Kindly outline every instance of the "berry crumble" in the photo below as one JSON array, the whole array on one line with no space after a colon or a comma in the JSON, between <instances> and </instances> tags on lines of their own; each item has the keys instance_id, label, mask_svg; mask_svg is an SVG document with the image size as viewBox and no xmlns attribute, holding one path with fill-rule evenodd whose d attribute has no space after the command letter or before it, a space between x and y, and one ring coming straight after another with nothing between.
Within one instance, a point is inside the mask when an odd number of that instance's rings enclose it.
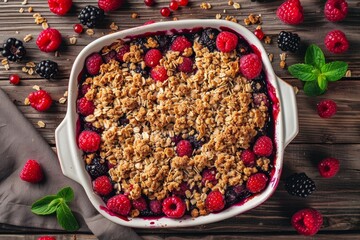
<instances>
[{"instance_id":1,"label":"berry crumble","mask_svg":"<svg viewBox=\"0 0 360 240\"><path fill-rule=\"evenodd\" d=\"M244 38L232 32L207 28L170 35L160 34L137 37L127 41L119 40L88 57L79 84L78 107L80 130L77 141L84 154L85 167L94 182L95 192L101 193L109 211L132 217L165 216L172 218L180 218L185 215L196 217L220 211L264 190L268 184L275 154L273 130L272 102L268 95L266 75L262 69L262 63L257 51ZM112 192L108 191L109 181L112 185ZM103 178L99 184L99 177Z\"/></svg>"}]
</instances>

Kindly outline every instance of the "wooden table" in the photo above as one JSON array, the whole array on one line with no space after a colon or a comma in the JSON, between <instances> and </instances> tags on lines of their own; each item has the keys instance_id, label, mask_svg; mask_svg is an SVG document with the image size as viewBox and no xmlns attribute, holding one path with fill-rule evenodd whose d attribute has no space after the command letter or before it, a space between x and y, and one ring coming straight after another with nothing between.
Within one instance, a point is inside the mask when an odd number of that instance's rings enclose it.
<instances>
[{"instance_id":1,"label":"wooden table","mask_svg":"<svg viewBox=\"0 0 360 240\"><path fill-rule=\"evenodd\" d=\"M190 0L189 6L175 12L172 16L179 19L196 18L204 18L215 19L216 14L221 14L222 18L233 16L244 26L243 20L251 13L261 14L263 22L262 26L264 33L272 38L272 44L264 44L266 50L274 55L273 66L277 75L299 89L297 96L300 130L298 135L285 150L283 178L295 172L304 172L316 182L317 189L310 197L303 199L291 196L285 191L283 179L273 196L266 202L257 208L236 217L216 223L192 228L151 230L137 229L136 231L146 239L281 239L304 239L290 226L290 219L293 213L301 208L312 207L320 211L324 217L323 227L314 239L360 239L360 94L360 27L360 1L349 0L349 13L345 21L338 23L327 22L323 14L324 1L302 0L306 20L299 26L285 25L276 18L275 11L282 1L278 0L265 3L252 2L248 0L235 1L241 3L241 9L237 10L227 4L227 0L209 0L212 6L211 10L204 10L199 7L202 1L198 0ZM4 90L53 148L55 146L54 131L65 115L66 105L56 101L54 105L49 111L41 113L24 104L24 100L36 84L49 92L55 100L59 100L67 89L68 79L73 61L82 48L95 39L110 31L109 25L113 22L119 26L119 30L141 25L150 19L164 21L173 19L160 17L159 9L168 5L169 0L157 0L158 4L154 7L146 7L142 0L129 0L127 7L106 15L106 22L102 29L95 29L95 35L91 36L84 33L80 35L75 34L72 27L78 21L76 16L86 4L74 1L75 6L68 15L61 17L51 14L45 1L29 0L25 6L19 1L0 2L0 43L11 36L21 39L31 33L34 39L25 44L28 51L26 60L21 63L11 63L8 71L0 67L0 87ZM279 56L281 52L276 43L277 34L282 30L297 32L302 40L303 46L314 43L320 46L324 51L328 61L340 60L348 62L352 75L330 85L327 93L318 97L307 97L302 90L302 84L299 80L292 78L288 71L279 67ZM34 23L34 13L39 13L47 19L48 24L61 32L65 43L57 56L52 53L39 52L35 44L35 40L42 27ZM51 232L40 229L30 229L5 225L0 226L0 239L36 239L36 236L46 233L57 234L58 239L96 239L91 233L67 234L63 232ZM38 62L44 59L51 59L59 63L61 76L55 81L48 81L35 74L31 76L21 71L25 63L31 61ZM347 53L338 55L331 54L325 48L323 40L327 32L334 29L339 29L346 33L351 46ZM341 161L341 170L334 178L326 179L320 177L315 164L324 157L335 157ZM316 103L325 98L333 99L338 104L338 112L332 119L321 119L316 112ZM305 46L298 54L288 53L286 61L288 65L303 61ZM20 74L22 80L19 86L9 85L8 76L14 73ZM74 35L78 42L72 46L69 39ZM40 128L37 124L38 120L45 122L46 128ZM257 25L251 25L246 27L253 32ZM131 18L132 13L138 13L138 19ZM33 13L28 12L28 7L33 7ZM24 8L24 13L19 13L19 8ZM97 5L95 1L90 1L93 5Z\"/></svg>"}]
</instances>

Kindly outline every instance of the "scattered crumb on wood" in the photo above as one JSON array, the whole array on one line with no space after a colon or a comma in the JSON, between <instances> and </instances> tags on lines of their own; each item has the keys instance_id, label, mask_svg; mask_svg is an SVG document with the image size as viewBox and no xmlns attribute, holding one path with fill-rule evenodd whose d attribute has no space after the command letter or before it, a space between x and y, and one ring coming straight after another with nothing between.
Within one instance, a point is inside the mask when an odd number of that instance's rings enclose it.
<instances>
[{"instance_id":1,"label":"scattered crumb on wood","mask_svg":"<svg viewBox=\"0 0 360 240\"><path fill-rule=\"evenodd\" d=\"M46 126L46 124L42 121L38 121L37 124L40 128L45 128Z\"/></svg>"}]
</instances>

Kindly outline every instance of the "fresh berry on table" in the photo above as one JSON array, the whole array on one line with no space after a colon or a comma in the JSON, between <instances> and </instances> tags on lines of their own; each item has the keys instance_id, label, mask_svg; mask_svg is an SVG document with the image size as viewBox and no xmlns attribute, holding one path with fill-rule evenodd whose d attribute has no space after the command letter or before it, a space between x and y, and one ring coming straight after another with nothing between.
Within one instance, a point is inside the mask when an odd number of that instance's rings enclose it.
<instances>
[{"instance_id":1,"label":"fresh berry on table","mask_svg":"<svg viewBox=\"0 0 360 240\"><path fill-rule=\"evenodd\" d=\"M74 24L73 29L75 30L73 31L79 34L83 32L83 26L80 24Z\"/></svg>"},{"instance_id":2,"label":"fresh berry on table","mask_svg":"<svg viewBox=\"0 0 360 240\"><path fill-rule=\"evenodd\" d=\"M36 240L56 240L56 238L51 236L43 236L41 237L40 237Z\"/></svg>"},{"instance_id":3,"label":"fresh berry on table","mask_svg":"<svg viewBox=\"0 0 360 240\"><path fill-rule=\"evenodd\" d=\"M288 0L284 2L278 7L276 14L281 21L287 24L295 25L299 24L303 22L304 18L303 8L300 1L298 0Z\"/></svg>"},{"instance_id":4,"label":"fresh berry on table","mask_svg":"<svg viewBox=\"0 0 360 240\"><path fill-rule=\"evenodd\" d=\"M108 176L107 176L104 175L97 178L93 181L93 190L98 194L102 196L104 196L108 195L112 192L113 188L113 187L110 180Z\"/></svg>"},{"instance_id":5,"label":"fresh berry on table","mask_svg":"<svg viewBox=\"0 0 360 240\"><path fill-rule=\"evenodd\" d=\"M53 13L61 16L66 14L67 13L68 13L71 8L73 3L72 0L48 0L48 3L50 11L53 12Z\"/></svg>"},{"instance_id":6,"label":"fresh berry on table","mask_svg":"<svg viewBox=\"0 0 360 240\"><path fill-rule=\"evenodd\" d=\"M43 60L37 64L35 69L36 73L40 75L42 77L48 79L54 79L58 72L58 65L56 62L49 60Z\"/></svg>"},{"instance_id":7,"label":"fresh berry on table","mask_svg":"<svg viewBox=\"0 0 360 240\"><path fill-rule=\"evenodd\" d=\"M324 12L326 19L332 22L336 22L341 21L345 19L348 13L348 3L345 1L347 0L327 0L325 4L324 11Z\"/></svg>"},{"instance_id":8,"label":"fresh berry on table","mask_svg":"<svg viewBox=\"0 0 360 240\"><path fill-rule=\"evenodd\" d=\"M318 115L322 118L330 118L336 114L337 110L337 104L332 100L327 99L320 101L317 105L317 109Z\"/></svg>"},{"instance_id":9,"label":"fresh berry on table","mask_svg":"<svg viewBox=\"0 0 360 240\"><path fill-rule=\"evenodd\" d=\"M308 177L305 173L295 173L286 178L285 183L285 188L288 193L292 195L305 198L306 197L312 194L316 189L316 187L314 181Z\"/></svg>"},{"instance_id":10,"label":"fresh berry on table","mask_svg":"<svg viewBox=\"0 0 360 240\"><path fill-rule=\"evenodd\" d=\"M186 205L184 201L180 198L176 196L173 196L165 198L162 204L162 211L167 217L172 218L181 218L185 213L186 209Z\"/></svg>"},{"instance_id":11,"label":"fresh berry on table","mask_svg":"<svg viewBox=\"0 0 360 240\"><path fill-rule=\"evenodd\" d=\"M36 42L36 44L41 51L46 52L53 52L57 50L60 46L62 42L62 37L59 31L53 28L48 28L39 33Z\"/></svg>"},{"instance_id":12,"label":"fresh berry on table","mask_svg":"<svg viewBox=\"0 0 360 240\"><path fill-rule=\"evenodd\" d=\"M190 0L178 0L179 5L182 6L187 6L189 1Z\"/></svg>"},{"instance_id":13,"label":"fresh berry on table","mask_svg":"<svg viewBox=\"0 0 360 240\"><path fill-rule=\"evenodd\" d=\"M324 42L327 49L331 52L337 54L343 53L347 51L349 47L349 43L346 36L342 31L338 30L333 30L329 32L328 32L326 36L325 37Z\"/></svg>"},{"instance_id":14,"label":"fresh berry on table","mask_svg":"<svg viewBox=\"0 0 360 240\"><path fill-rule=\"evenodd\" d=\"M169 3L169 8L174 11L176 11L178 9L179 5L177 1L173 0Z\"/></svg>"},{"instance_id":15,"label":"fresh berry on table","mask_svg":"<svg viewBox=\"0 0 360 240\"><path fill-rule=\"evenodd\" d=\"M25 57L26 53L25 47L23 46L23 42L15 38L9 38L4 42L3 47L1 52L2 56L7 58L10 61L14 61L12 62L19 61L20 61Z\"/></svg>"},{"instance_id":16,"label":"fresh berry on table","mask_svg":"<svg viewBox=\"0 0 360 240\"><path fill-rule=\"evenodd\" d=\"M318 163L318 169L321 176L325 178L330 178L335 176L338 172L340 168L340 163L338 159L334 158L325 158Z\"/></svg>"},{"instance_id":17,"label":"fresh berry on table","mask_svg":"<svg viewBox=\"0 0 360 240\"><path fill-rule=\"evenodd\" d=\"M123 216L127 216L129 213L131 209L131 203L128 197L122 194L118 194L118 195L111 197L107 202L107 208L111 211L118 214Z\"/></svg>"},{"instance_id":18,"label":"fresh berry on table","mask_svg":"<svg viewBox=\"0 0 360 240\"><path fill-rule=\"evenodd\" d=\"M17 74L13 74L9 76L9 79L10 83L14 85L18 85L20 82L20 78Z\"/></svg>"},{"instance_id":19,"label":"fresh berry on table","mask_svg":"<svg viewBox=\"0 0 360 240\"><path fill-rule=\"evenodd\" d=\"M170 9L168 7L164 7L160 9L160 14L164 17L169 17L171 13Z\"/></svg>"},{"instance_id":20,"label":"fresh berry on table","mask_svg":"<svg viewBox=\"0 0 360 240\"><path fill-rule=\"evenodd\" d=\"M105 11L106 12L114 11L118 9L124 5L125 1L126 0L98 0L98 4L99 8Z\"/></svg>"},{"instance_id":21,"label":"fresh berry on table","mask_svg":"<svg viewBox=\"0 0 360 240\"><path fill-rule=\"evenodd\" d=\"M254 32L254 35L260 40L262 40L265 36L264 31L263 33L261 26L260 28L256 28Z\"/></svg>"},{"instance_id":22,"label":"fresh berry on table","mask_svg":"<svg viewBox=\"0 0 360 240\"><path fill-rule=\"evenodd\" d=\"M320 229L322 225L323 221L323 218L320 212L316 210L311 208L306 208L308 209L304 209L300 210L293 215L291 219L291 223L294 228L299 234L307 236L312 236L316 234Z\"/></svg>"},{"instance_id":23,"label":"fresh berry on table","mask_svg":"<svg viewBox=\"0 0 360 240\"><path fill-rule=\"evenodd\" d=\"M104 11L94 6L89 5L80 11L78 18L83 25L88 27L89 28L94 28L98 26L103 21L104 15Z\"/></svg>"},{"instance_id":24,"label":"fresh berry on table","mask_svg":"<svg viewBox=\"0 0 360 240\"><path fill-rule=\"evenodd\" d=\"M99 149L101 141L101 138L99 134L93 131L85 130L80 133L78 139L79 148L85 152L95 152Z\"/></svg>"},{"instance_id":25,"label":"fresh berry on table","mask_svg":"<svg viewBox=\"0 0 360 240\"><path fill-rule=\"evenodd\" d=\"M268 177L263 173L254 173L256 174L251 175L246 183L246 187L249 192L254 193L258 193L264 190L268 182Z\"/></svg>"},{"instance_id":26,"label":"fresh berry on table","mask_svg":"<svg viewBox=\"0 0 360 240\"><path fill-rule=\"evenodd\" d=\"M22 169L20 174L20 178L24 181L32 183L37 183L41 181L42 181L43 177L44 177L42 169L39 163L35 160L27 160L27 161Z\"/></svg>"},{"instance_id":27,"label":"fresh berry on table","mask_svg":"<svg viewBox=\"0 0 360 240\"><path fill-rule=\"evenodd\" d=\"M249 79L253 79L259 76L262 70L262 62L260 58L254 53L250 53L250 54L245 55L240 58L240 70L243 75L247 78Z\"/></svg>"},{"instance_id":28,"label":"fresh berry on table","mask_svg":"<svg viewBox=\"0 0 360 240\"><path fill-rule=\"evenodd\" d=\"M296 52L299 50L300 42L300 37L295 33L283 31L281 31L278 36L277 42L278 44L278 46L281 50L286 51Z\"/></svg>"},{"instance_id":29,"label":"fresh berry on table","mask_svg":"<svg viewBox=\"0 0 360 240\"><path fill-rule=\"evenodd\" d=\"M49 93L44 90L40 90L33 92L28 95L28 98L31 106L38 111L45 111L49 109L52 104L52 99Z\"/></svg>"},{"instance_id":30,"label":"fresh berry on table","mask_svg":"<svg viewBox=\"0 0 360 240\"><path fill-rule=\"evenodd\" d=\"M155 5L156 1L155 3L155 0L144 0L145 5L147 6L151 6Z\"/></svg>"}]
</instances>

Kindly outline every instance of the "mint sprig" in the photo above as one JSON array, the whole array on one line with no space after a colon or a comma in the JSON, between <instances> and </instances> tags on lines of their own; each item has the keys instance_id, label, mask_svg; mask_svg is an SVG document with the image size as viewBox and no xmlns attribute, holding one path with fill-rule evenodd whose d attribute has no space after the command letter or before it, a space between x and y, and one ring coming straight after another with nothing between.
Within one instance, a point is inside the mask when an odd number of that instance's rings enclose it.
<instances>
[{"instance_id":1,"label":"mint sprig","mask_svg":"<svg viewBox=\"0 0 360 240\"><path fill-rule=\"evenodd\" d=\"M311 96L315 96L323 94L326 90L329 82L333 82L341 79L346 73L348 66L348 64L342 61L337 61L326 63L324 54L320 48L314 44L312 44L307 48L305 56L305 63L302 63L291 65L288 69L291 75L305 82L304 89L305 94Z\"/></svg>"},{"instance_id":2,"label":"mint sprig","mask_svg":"<svg viewBox=\"0 0 360 240\"><path fill-rule=\"evenodd\" d=\"M68 203L74 199L74 193L71 187L65 187L59 191L56 195L49 195L42 198L33 203L31 207L31 211L35 214L40 215L49 215L55 213L57 218L58 222L62 228L68 231L74 231L79 229L79 225L77 221L67 203Z\"/></svg>"}]
</instances>

